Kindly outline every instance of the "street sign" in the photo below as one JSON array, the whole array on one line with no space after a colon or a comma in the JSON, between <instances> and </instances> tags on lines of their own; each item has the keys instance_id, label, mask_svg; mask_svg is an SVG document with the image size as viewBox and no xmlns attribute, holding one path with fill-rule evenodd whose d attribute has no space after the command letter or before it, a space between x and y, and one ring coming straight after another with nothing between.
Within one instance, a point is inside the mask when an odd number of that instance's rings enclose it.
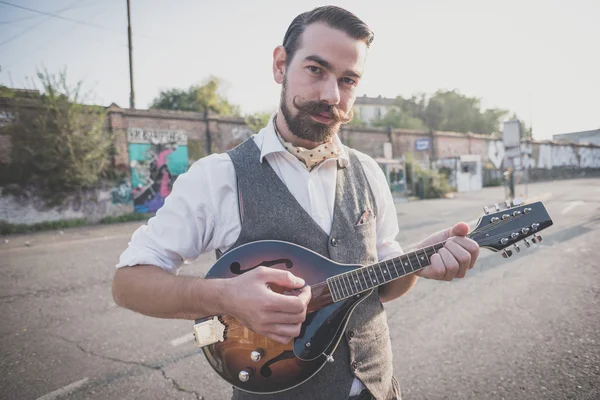
<instances>
[{"instance_id":1,"label":"street sign","mask_svg":"<svg viewBox=\"0 0 600 400\"><path fill-rule=\"evenodd\" d=\"M415 142L416 151L426 151L430 150L430 140L429 138L426 138L422 139L417 139Z\"/></svg>"}]
</instances>

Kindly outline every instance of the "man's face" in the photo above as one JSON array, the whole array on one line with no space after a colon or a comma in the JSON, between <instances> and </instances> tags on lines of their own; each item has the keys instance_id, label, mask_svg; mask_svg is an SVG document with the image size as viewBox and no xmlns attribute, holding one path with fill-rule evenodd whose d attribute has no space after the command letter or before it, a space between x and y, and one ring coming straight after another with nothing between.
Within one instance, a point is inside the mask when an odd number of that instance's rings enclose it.
<instances>
[{"instance_id":1,"label":"man's face","mask_svg":"<svg viewBox=\"0 0 600 400\"><path fill-rule=\"evenodd\" d=\"M361 78L367 49L366 44L349 36L344 32L320 23L316 23L308 26L300 38L300 44L284 74L280 107L290 131L295 135L303 139L319 143L328 141L339 131L341 124L349 122L352 117L352 109L356 96L356 88Z\"/></svg>"}]
</instances>

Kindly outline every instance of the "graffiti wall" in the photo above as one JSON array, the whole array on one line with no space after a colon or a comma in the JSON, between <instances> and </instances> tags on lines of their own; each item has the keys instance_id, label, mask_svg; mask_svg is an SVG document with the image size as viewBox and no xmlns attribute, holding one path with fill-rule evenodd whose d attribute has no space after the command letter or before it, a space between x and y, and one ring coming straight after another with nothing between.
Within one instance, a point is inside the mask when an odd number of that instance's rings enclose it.
<instances>
[{"instance_id":1,"label":"graffiti wall","mask_svg":"<svg viewBox=\"0 0 600 400\"><path fill-rule=\"evenodd\" d=\"M188 161L187 135L184 131L166 130L153 130L138 128L129 128L127 134L129 157L131 172L131 186L135 212L156 212L164 203L165 199L171 192L173 183L179 175L187 171Z\"/></svg>"},{"instance_id":2,"label":"graffiti wall","mask_svg":"<svg viewBox=\"0 0 600 400\"><path fill-rule=\"evenodd\" d=\"M548 170L557 168L568 169L600 169L600 147L596 146L571 144L568 145L555 143L533 142L524 142L521 148L521 154L510 155L510 160L511 164L518 168L533 169L546 169ZM487 157L494 167L499 169L504 167L505 152L503 142L501 141L489 141Z\"/></svg>"}]
</instances>

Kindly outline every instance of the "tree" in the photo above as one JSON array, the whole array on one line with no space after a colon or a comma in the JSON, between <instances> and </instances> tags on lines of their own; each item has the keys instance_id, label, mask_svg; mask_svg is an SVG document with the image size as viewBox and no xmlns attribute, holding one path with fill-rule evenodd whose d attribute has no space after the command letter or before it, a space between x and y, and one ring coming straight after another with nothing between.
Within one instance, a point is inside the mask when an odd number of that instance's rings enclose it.
<instances>
[{"instance_id":1,"label":"tree","mask_svg":"<svg viewBox=\"0 0 600 400\"><path fill-rule=\"evenodd\" d=\"M380 127L387 127L389 126L393 128L404 129L409 129L422 130L427 128L421 119L414 117L401 110L393 109L386 113L383 117L373 121L373 126Z\"/></svg>"},{"instance_id":2,"label":"tree","mask_svg":"<svg viewBox=\"0 0 600 400\"><path fill-rule=\"evenodd\" d=\"M245 116L245 120L246 124L253 132L257 133L268 124L271 117L273 113L265 112L259 112Z\"/></svg>"},{"instance_id":3,"label":"tree","mask_svg":"<svg viewBox=\"0 0 600 400\"><path fill-rule=\"evenodd\" d=\"M423 118L425 123L430 129L446 131L462 132L464 133L471 132L485 134L489 134L499 131L501 119L509 112L507 110L497 109L488 109L481 113L480 99L463 95L454 90L450 91L438 90L429 100L425 109Z\"/></svg>"},{"instance_id":4,"label":"tree","mask_svg":"<svg viewBox=\"0 0 600 400\"><path fill-rule=\"evenodd\" d=\"M175 88L163 91L153 100L150 108L170 110L193 111L205 113L214 113L222 115L240 116L240 111L239 107L232 104L228 101L223 93L224 89L224 81L217 77L211 76L200 85L192 85L188 90L183 90Z\"/></svg>"},{"instance_id":5,"label":"tree","mask_svg":"<svg viewBox=\"0 0 600 400\"><path fill-rule=\"evenodd\" d=\"M36 98L23 99L15 98L16 105L19 115L19 120L6 128L13 146L12 163L12 171L18 171L20 186L34 185L37 193L51 205L59 204L64 198L80 189L92 187L107 173L110 166L110 153L113 145L111 135L103 129L105 108L81 104L87 99L88 95L83 93L81 80L74 87L68 84L65 69L58 74L51 74L45 69L36 75L42 87L41 95ZM26 109L22 106L26 100L30 106Z\"/></svg>"}]
</instances>

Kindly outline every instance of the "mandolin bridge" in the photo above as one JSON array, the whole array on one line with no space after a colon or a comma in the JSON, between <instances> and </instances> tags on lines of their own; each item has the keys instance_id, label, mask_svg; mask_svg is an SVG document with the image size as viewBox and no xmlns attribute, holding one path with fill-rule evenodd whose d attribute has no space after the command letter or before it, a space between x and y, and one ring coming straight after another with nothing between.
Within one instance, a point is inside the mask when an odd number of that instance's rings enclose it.
<instances>
[{"instance_id":1,"label":"mandolin bridge","mask_svg":"<svg viewBox=\"0 0 600 400\"><path fill-rule=\"evenodd\" d=\"M224 342L224 336L225 326L220 322L217 316L212 317L214 318L195 324L193 327L195 340L198 347L202 347L219 342Z\"/></svg>"}]
</instances>

